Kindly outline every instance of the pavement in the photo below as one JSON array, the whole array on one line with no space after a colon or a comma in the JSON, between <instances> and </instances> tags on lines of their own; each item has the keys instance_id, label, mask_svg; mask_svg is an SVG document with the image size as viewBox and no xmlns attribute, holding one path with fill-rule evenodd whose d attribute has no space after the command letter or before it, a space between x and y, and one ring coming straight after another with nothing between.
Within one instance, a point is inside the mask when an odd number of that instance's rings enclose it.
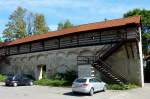
<instances>
[{"instance_id":1,"label":"pavement","mask_svg":"<svg viewBox=\"0 0 150 99\"><path fill-rule=\"evenodd\" d=\"M91 96L84 94L75 94L77 95L72 94L71 89L72 88L57 87L39 86L36 85L32 86L24 86L12 87L8 87L4 86L4 83L0 83L0 99L82 99L80 98L85 99L149 99L150 97L150 83L146 83L144 87L142 88L138 88L130 90L123 91L109 90L105 91L107 92L99 92Z\"/></svg>"}]
</instances>

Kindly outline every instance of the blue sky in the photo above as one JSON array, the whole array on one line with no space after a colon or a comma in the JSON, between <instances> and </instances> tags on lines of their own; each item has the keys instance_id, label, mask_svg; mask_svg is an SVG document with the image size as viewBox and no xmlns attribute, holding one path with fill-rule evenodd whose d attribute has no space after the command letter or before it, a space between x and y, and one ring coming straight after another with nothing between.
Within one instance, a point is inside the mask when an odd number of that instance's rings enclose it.
<instances>
[{"instance_id":1,"label":"blue sky","mask_svg":"<svg viewBox=\"0 0 150 99\"><path fill-rule=\"evenodd\" d=\"M5 25L8 21L9 15L19 6L20 6L29 10L30 11L44 14L46 19L47 23L51 30L55 30L57 28L57 24L61 21L68 19L74 24L77 25L87 23L96 22L104 20L105 18L110 19L121 18L123 14L124 13L134 8L141 8L150 9L150 1L148 0L0 0L0 36L2 36L2 31L4 30L5 26Z\"/></svg>"}]
</instances>

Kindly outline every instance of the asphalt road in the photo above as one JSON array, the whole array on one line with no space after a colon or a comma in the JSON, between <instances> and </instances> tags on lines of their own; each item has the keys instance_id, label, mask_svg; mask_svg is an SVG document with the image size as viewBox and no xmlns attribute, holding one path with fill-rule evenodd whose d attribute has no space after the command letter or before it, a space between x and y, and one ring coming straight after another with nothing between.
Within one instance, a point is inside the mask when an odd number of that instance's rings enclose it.
<instances>
[{"instance_id":1,"label":"asphalt road","mask_svg":"<svg viewBox=\"0 0 150 99\"><path fill-rule=\"evenodd\" d=\"M40 86L27 86L11 87L7 87L2 83L0 83L0 99L82 99L80 98L85 99L149 99L150 97L150 84L145 84L145 87L141 88L134 89L132 90L122 91L118 91L108 90L105 92L100 92L93 95L95 96L90 96L82 94L79 94L75 95L71 93L71 88L54 87Z\"/></svg>"}]
</instances>

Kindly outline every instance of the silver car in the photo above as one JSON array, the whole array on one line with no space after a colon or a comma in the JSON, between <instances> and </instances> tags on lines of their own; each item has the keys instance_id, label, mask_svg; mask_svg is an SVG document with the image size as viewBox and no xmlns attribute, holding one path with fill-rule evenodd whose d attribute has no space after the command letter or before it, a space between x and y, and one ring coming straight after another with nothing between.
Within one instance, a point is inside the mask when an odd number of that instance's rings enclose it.
<instances>
[{"instance_id":1,"label":"silver car","mask_svg":"<svg viewBox=\"0 0 150 99\"><path fill-rule=\"evenodd\" d=\"M72 85L72 92L75 93L75 92L86 93L90 94L91 96L95 93L93 92L104 91L106 90L106 83L103 82L91 77L85 77L83 78L79 78L74 81Z\"/></svg>"}]
</instances>

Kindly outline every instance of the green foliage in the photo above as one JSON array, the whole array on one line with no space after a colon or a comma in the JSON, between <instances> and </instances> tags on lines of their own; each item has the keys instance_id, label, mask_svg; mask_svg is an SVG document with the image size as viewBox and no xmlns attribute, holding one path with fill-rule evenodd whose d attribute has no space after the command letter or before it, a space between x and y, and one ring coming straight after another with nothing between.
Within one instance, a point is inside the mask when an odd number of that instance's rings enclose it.
<instances>
[{"instance_id":1,"label":"green foliage","mask_svg":"<svg viewBox=\"0 0 150 99\"><path fill-rule=\"evenodd\" d=\"M64 73L57 73L51 78L54 79L61 80L65 80L70 83L71 83L77 78L77 74L76 71L70 70L72 71L67 71Z\"/></svg>"},{"instance_id":2,"label":"green foliage","mask_svg":"<svg viewBox=\"0 0 150 99\"><path fill-rule=\"evenodd\" d=\"M36 81L33 83L37 85L48 86L67 86L68 84L67 85L68 82L64 80L60 80L48 79L43 79Z\"/></svg>"},{"instance_id":3,"label":"green foliage","mask_svg":"<svg viewBox=\"0 0 150 99\"><path fill-rule=\"evenodd\" d=\"M47 33L49 30L48 26L46 24L44 15L40 14L36 14L35 17L34 26L35 24L35 34L40 34Z\"/></svg>"},{"instance_id":4,"label":"green foliage","mask_svg":"<svg viewBox=\"0 0 150 99\"><path fill-rule=\"evenodd\" d=\"M107 87L107 89L112 90L127 90L135 88L139 87L138 86L133 84L108 84Z\"/></svg>"},{"instance_id":5,"label":"green foliage","mask_svg":"<svg viewBox=\"0 0 150 99\"><path fill-rule=\"evenodd\" d=\"M150 39L150 10L142 9L134 9L130 11L129 11L123 15L125 16L123 17L126 17L140 15L142 18L141 23L142 21L142 30L143 44L143 50L144 54L148 54L148 45L149 45L147 41L147 39Z\"/></svg>"},{"instance_id":6,"label":"green foliage","mask_svg":"<svg viewBox=\"0 0 150 99\"><path fill-rule=\"evenodd\" d=\"M7 77L5 75L1 75L0 73L0 82L4 82L5 81Z\"/></svg>"},{"instance_id":7,"label":"green foliage","mask_svg":"<svg viewBox=\"0 0 150 99\"><path fill-rule=\"evenodd\" d=\"M64 21L66 22L62 22L58 23L58 30L69 28L74 26L73 25L69 20Z\"/></svg>"},{"instance_id":8,"label":"green foliage","mask_svg":"<svg viewBox=\"0 0 150 99\"><path fill-rule=\"evenodd\" d=\"M49 29L45 21L45 19L44 15L40 14L35 14L31 12L30 12L25 9L21 7L18 7L10 16L8 24L6 24L6 27L4 31L3 32L3 37L7 40L5 41L10 41L14 40L18 38L23 38L27 36L29 36L35 34L40 34L48 32Z\"/></svg>"},{"instance_id":9,"label":"green foliage","mask_svg":"<svg viewBox=\"0 0 150 99\"><path fill-rule=\"evenodd\" d=\"M27 35L26 32L26 24L24 20L23 20L26 10L20 7L19 7L10 15L9 20L11 20L7 23L9 24L6 24L6 28L3 32L4 37L9 40L13 40L13 39L25 37Z\"/></svg>"},{"instance_id":10,"label":"green foliage","mask_svg":"<svg viewBox=\"0 0 150 99\"><path fill-rule=\"evenodd\" d=\"M75 71L68 71L65 73L57 73L50 78L52 79L48 79L47 77L40 80L39 81L35 81L36 86L37 85L50 86L71 86L73 81L74 81L77 76Z\"/></svg>"}]
</instances>

